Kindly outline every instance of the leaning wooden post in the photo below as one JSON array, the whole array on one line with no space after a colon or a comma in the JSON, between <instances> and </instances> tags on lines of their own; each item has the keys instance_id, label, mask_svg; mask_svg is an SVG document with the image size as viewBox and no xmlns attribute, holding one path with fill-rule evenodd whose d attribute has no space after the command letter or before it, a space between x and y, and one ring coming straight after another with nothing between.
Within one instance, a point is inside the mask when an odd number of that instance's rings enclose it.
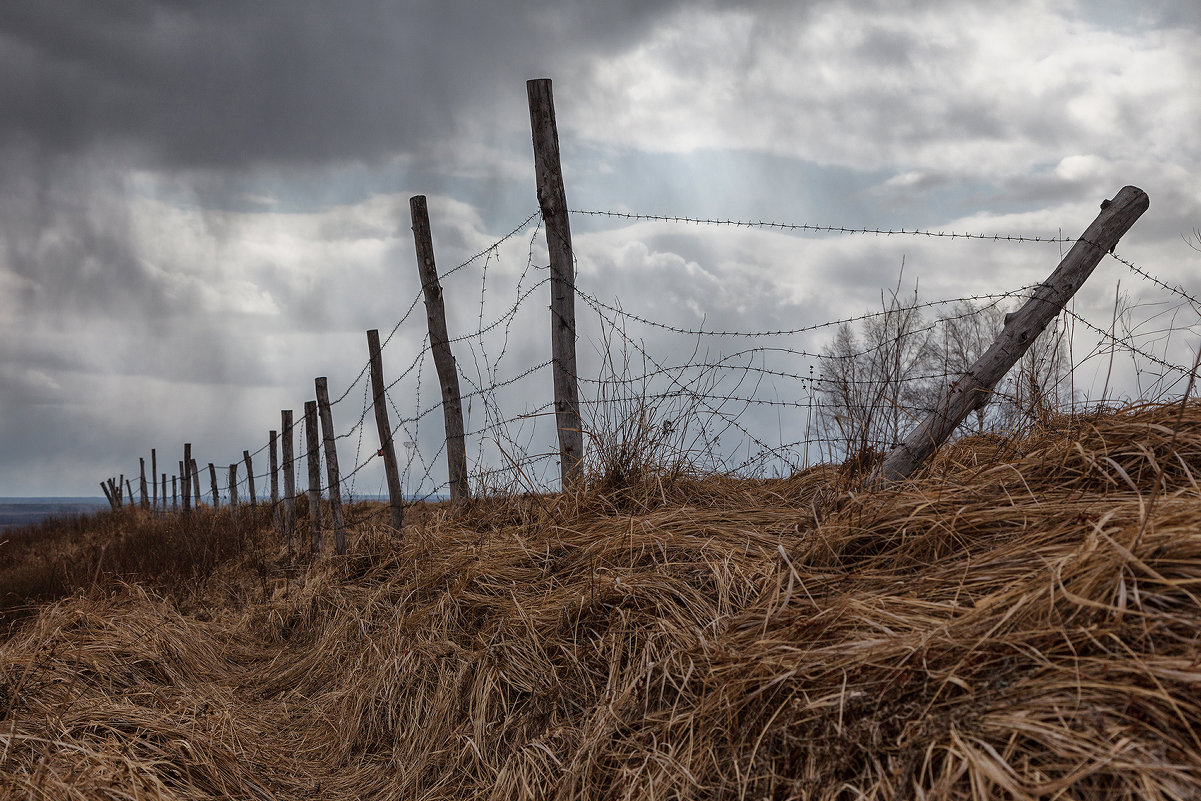
<instances>
[{"instance_id":1,"label":"leaning wooden post","mask_svg":"<svg viewBox=\"0 0 1201 801\"><path fill-rule=\"evenodd\" d=\"M370 364L370 379L372 387L373 403L379 439L381 445L379 455L383 457L390 502L390 518L391 526L397 534L403 531L404 509L404 501L387 406L386 389L383 378L382 357L378 329L367 330Z\"/></svg>"},{"instance_id":2,"label":"leaning wooden post","mask_svg":"<svg viewBox=\"0 0 1201 801\"><path fill-rule=\"evenodd\" d=\"M290 551L293 545L296 517L296 505L295 500L296 492L293 450L293 410L281 410L281 426L283 438L282 451L284 482L284 536Z\"/></svg>"},{"instance_id":3,"label":"leaning wooden post","mask_svg":"<svg viewBox=\"0 0 1201 801\"><path fill-rule=\"evenodd\" d=\"M1120 239L1149 206L1149 197L1140 189L1127 185L1112 200L1101 203L1101 212L1063 258L1049 278L1035 290L1031 297L1018 311L1006 316L1004 328L992 345L949 389L939 404L884 460L868 478L869 486L883 488L906 478L973 412L991 400L993 388L1023 355L1089 276L1107 251L1112 251Z\"/></svg>"},{"instance_id":4,"label":"leaning wooden post","mask_svg":"<svg viewBox=\"0 0 1201 801\"><path fill-rule=\"evenodd\" d=\"M131 507L133 506L133 492L132 487L129 480L127 478L125 482L126 490L126 496Z\"/></svg>"},{"instance_id":5,"label":"leaning wooden post","mask_svg":"<svg viewBox=\"0 0 1201 801\"><path fill-rule=\"evenodd\" d=\"M305 401L305 421L309 483L308 496L311 533L311 552L315 555L320 553L322 546L322 535L320 501L320 484L319 443L317 425L317 401Z\"/></svg>"},{"instance_id":6,"label":"leaning wooden post","mask_svg":"<svg viewBox=\"0 0 1201 801\"><path fill-rule=\"evenodd\" d=\"M420 195L411 198L410 207L419 274L424 293L431 347L442 394L449 478L449 491L452 504L457 504L469 497L464 429L459 383L456 364L449 343L443 297L435 262L426 198Z\"/></svg>"},{"instance_id":7,"label":"leaning wooden post","mask_svg":"<svg viewBox=\"0 0 1201 801\"><path fill-rule=\"evenodd\" d=\"M317 401L319 408L328 483L328 492L335 538L335 549L337 554L342 555L346 550L346 535L340 493L340 479L336 448L336 440L334 432L326 377L317 377L315 381Z\"/></svg>"},{"instance_id":8,"label":"leaning wooden post","mask_svg":"<svg viewBox=\"0 0 1201 801\"><path fill-rule=\"evenodd\" d=\"M272 522L273 531L277 534L279 533L281 516L279 506L278 456L277 443L277 431L269 430L269 473Z\"/></svg>"},{"instance_id":9,"label":"leaning wooden post","mask_svg":"<svg viewBox=\"0 0 1201 801\"><path fill-rule=\"evenodd\" d=\"M190 461L189 470L191 477L195 503L195 507L199 509L201 498L199 472L196 460L193 457Z\"/></svg>"},{"instance_id":10,"label":"leaning wooden post","mask_svg":"<svg viewBox=\"0 0 1201 801\"><path fill-rule=\"evenodd\" d=\"M248 486L248 492L252 511L257 508L257 498L255 489L254 476L251 456L248 450L243 450L243 457L246 467Z\"/></svg>"},{"instance_id":11,"label":"leaning wooden post","mask_svg":"<svg viewBox=\"0 0 1201 801\"><path fill-rule=\"evenodd\" d=\"M537 181L537 193L545 226L551 273L551 335L555 408L560 447L562 484L565 488L579 477L583 456L583 433L579 408L576 354L576 330L574 310L574 263L566 197L561 169L557 129L550 78L526 81Z\"/></svg>"},{"instance_id":12,"label":"leaning wooden post","mask_svg":"<svg viewBox=\"0 0 1201 801\"><path fill-rule=\"evenodd\" d=\"M152 487L152 508L157 510L159 503L158 483L157 478L158 474L157 467L157 460L156 449L152 449L151 454L151 471L150 480Z\"/></svg>"},{"instance_id":13,"label":"leaning wooden post","mask_svg":"<svg viewBox=\"0 0 1201 801\"><path fill-rule=\"evenodd\" d=\"M102 481L99 483L110 506L113 511L117 511L118 506L106 482Z\"/></svg>"},{"instance_id":14,"label":"leaning wooden post","mask_svg":"<svg viewBox=\"0 0 1201 801\"><path fill-rule=\"evenodd\" d=\"M236 515L238 502L237 483L237 464L233 463L229 465L228 478L229 504L231 508L231 514Z\"/></svg>"},{"instance_id":15,"label":"leaning wooden post","mask_svg":"<svg viewBox=\"0 0 1201 801\"><path fill-rule=\"evenodd\" d=\"M145 459L139 456L140 474L140 504L143 510L149 510L149 497L148 490L145 467Z\"/></svg>"},{"instance_id":16,"label":"leaning wooden post","mask_svg":"<svg viewBox=\"0 0 1201 801\"><path fill-rule=\"evenodd\" d=\"M215 509L219 508L219 496L217 480L217 475L214 463L209 463L208 467L210 478L211 490L214 510Z\"/></svg>"}]
</instances>

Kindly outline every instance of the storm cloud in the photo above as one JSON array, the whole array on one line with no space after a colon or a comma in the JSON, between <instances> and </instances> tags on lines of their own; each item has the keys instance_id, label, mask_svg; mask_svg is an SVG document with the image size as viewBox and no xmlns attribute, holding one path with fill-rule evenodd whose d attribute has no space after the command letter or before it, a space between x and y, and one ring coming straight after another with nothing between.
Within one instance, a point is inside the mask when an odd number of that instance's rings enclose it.
<instances>
[{"instance_id":1,"label":"storm cloud","mask_svg":"<svg viewBox=\"0 0 1201 801\"><path fill-rule=\"evenodd\" d=\"M552 77L572 207L785 222L1042 234L1075 233L1092 219L1099 201L1131 182L1150 193L1151 210L1122 243L1123 250L1171 283L1193 284L1197 256L1181 238L1199 224L1201 21L1194 3L1013 2L1000 17L994 3L937 0L838 2L465 2L357 0L236 2L13 0L0 4L0 440L0 495L93 494L94 482L149 452L189 440L218 464L233 459L311 393L314 374L344 389L362 368L365 328L390 329L418 295L408 217L408 196L427 193L440 266L450 267L487 247L535 210L524 81ZM906 274L946 298L1038 279L1054 263L1054 246L1038 249L646 223L634 225L575 217L581 288L645 316L686 327L793 328L872 307L906 261ZM499 315L542 273L545 255L530 230L454 277L447 287L452 335ZM540 298L508 327L508 375L547 358ZM421 319L403 325L385 355L390 370L410 364L422 346ZM1115 285L1142 287L1129 273L1100 271L1080 300L1101 307ZM459 355L461 370L483 381L498 340ZM687 359L691 346L645 333L668 362ZM544 390L533 384L510 395L518 411ZM594 321L583 320L581 353L598 345Z\"/></svg>"}]
</instances>

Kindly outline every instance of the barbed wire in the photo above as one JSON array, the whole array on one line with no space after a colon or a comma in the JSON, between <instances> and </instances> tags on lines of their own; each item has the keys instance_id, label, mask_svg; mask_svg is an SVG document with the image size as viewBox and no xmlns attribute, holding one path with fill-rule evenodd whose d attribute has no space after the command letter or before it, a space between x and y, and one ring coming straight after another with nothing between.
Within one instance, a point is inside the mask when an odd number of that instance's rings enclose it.
<instances>
[{"instance_id":1,"label":"barbed wire","mask_svg":"<svg viewBox=\"0 0 1201 801\"><path fill-rule=\"evenodd\" d=\"M816 361L853 360L896 345L898 339L869 343L865 347L839 353L778 346L754 346L678 364L656 359L643 342L627 335L626 324L639 324L672 334L697 338L778 338L867 323L897 313L896 307L785 329L752 331L691 328L663 322L624 309L618 300L608 304L576 284L576 295L645 366L642 371L594 378L575 376L578 384L597 388L597 398L580 398L582 409L679 403L695 412L693 439L688 447L708 454L737 475L747 470L767 470L772 462L793 473L808 463L811 448L845 446L845 438L807 431L804 439L772 445L742 419L750 408L806 410L819 416L832 406L823 396L829 385L872 385L878 378L828 377L786 369L765 360L777 357L811 359ZM475 378L459 370L470 390L459 399L470 413L472 399L480 399L484 424L468 430L464 437L479 442L479 453L470 476L477 489L522 487L534 491L531 480L546 481L545 470L559 458L556 451L528 453L538 430L538 418L552 414L553 402L507 418L501 411L500 392L554 363L548 359L501 381L497 369L508 351L512 326L531 296L552 280L545 276L526 287L530 271L547 268L535 264L535 244L544 227L537 211L503 237L439 276L439 281L483 258L476 329L449 339L449 344L468 343L477 357ZM431 456L419 445L423 418L443 407L443 400L421 406L421 378L426 355L431 352L428 333L412 361L381 393L397 416L389 437L405 436L406 461L404 475L418 482L413 498L434 498L450 484L433 479L434 468L446 450L445 436ZM835 226L740 220L720 220L611 211L572 210L572 214L620 219L848 235L902 236L1018 243L1080 243L1100 248L1088 240L1057 236ZM485 319L490 269L500 261L499 245L526 229L537 217L524 267L516 281L512 302L496 317ZM924 334L1012 298L1027 297L1040 283L1005 292L985 293L903 304L907 313L966 303L966 308L922 322L919 327L898 333L898 338ZM1130 333L1120 337L1067 308L1062 313L1113 346L1162 369L1159 380L1188 375L1190 370L1142 348ZM363 454L363 432L372 403L369 382L363 387L363 410L355 424L333 438L335 442L357 436L354 466L339 478L349 497L354 497L357 475L380 456L376 450ZM1201 311L1201 301L1178 285L1174 286L1111 251L1105 254L1161 289L1186 300ZM416 373L415 412L404 416L391 395L396 387ZM923 372L892 377L897 383L947 382L961 373L945 368L940 372ZM764 380L781 379L798 382L800 395L765 397L760 392ZM424 292L419 291L380 347L386 346L417 307ZM745 459L719 445L729 431L746 444ZM508 462L490 466L484 458L484 442L492 443ZM370 360L330 407L344 401L370 370ZM261 475L252 471L235 481L239 489L271 475L269 469ZM484 338L503 327L501 346L494 354ZM873 447L892 447L896 442L879 438L862 440ZM290 461L293 469L309 457L307 446ZM643 391L620 393L621 388L642 384ZM666 382L666 388L650 391L650 382ZM292 434L306 423L303 418L294 422ZM251 453L252 460L268 448L268 444Z\"/></svg>"}]
</instances>

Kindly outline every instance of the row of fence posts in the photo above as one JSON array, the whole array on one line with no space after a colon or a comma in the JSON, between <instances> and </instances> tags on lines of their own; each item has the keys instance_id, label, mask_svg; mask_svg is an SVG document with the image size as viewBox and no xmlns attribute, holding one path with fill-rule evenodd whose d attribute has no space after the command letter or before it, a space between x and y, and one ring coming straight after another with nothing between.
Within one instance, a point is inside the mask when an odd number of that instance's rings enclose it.
<instances>
[{"instance_id":1,"label":"row of fence posts","mask_svg":"<svg viewBox=\"0 0 1201 801\"><path fill-rule=\"evenodd\" d=\"M550 79L527 80L538 199L546 230L551 274L551 337L554 402L560 450L561 479L565 487L579 476L584 451L576 371L576 345L574 260ZM426 196L411 197L410 208L417 264L425 302L430 343L442 396L451 504L457 505L469 498L465 435L457 367L451 350L442 291L436 266ZM320 453L324 450L328 499L337 554L346 551L346 537L335 436L326 377L315 378L315 400L306 401L304 409L309 484L307 494L313 553L322 550ZM293 453L293 410L281 410L281 429L269 431L269 475L274 527L292 544L296 520L296 489ZM405 504L387 405L379 332L374 329L367 331L372 400L389 494L390 526L399 533L403 530ZM197 463L191 454L191 443L185 443L178 473L171 477L171 493L167 493L167 473L162 473L159 492L157 452L152 448L150 478L147 482L145 459L140 457L140 505L145 510L190 512L202 497ZM99 482L113 510L133 503L134 491L124 475ZM251 452L243 451L250 507L258 507ZM232 509L239 507L237 474L238 464L229 464L227 502ZM208 463L212 505L220 507L216 465ZM282 464L284 484L281 498L277 472Z\"/></svg>"},{"instance_id":2,"label":"row of fence posts","mask_svg":"<svg viewBox=\"0 0 1201 801\"><path fill-rule=\"evenodd\" d=\"M1149 205L1145 192L1129 185L1101 205L1101 213L1022 308L1006 318L1005 327L991 347L949 388L936 410L913 428L905 441L895 447L869 476L869 485L886 487L910 475L975 409L988 402L994 386L1020 358L1091 273L1106 251L1111 250ZM581 475L583 439L577 382L574 261L551 84L549 78L526 81L538 195L550 260L552 375L562 483L566 488ZM424 296L431 347L442 393L451 503L457 505L469 496L463 421L457 369L450 346L425 197L416 195L409 201L417 262ZM324 446L328 492L337 553L344 553L346 545L338 465L326 378L315 379L316 399L305 403L312 551L322 548L320 450ZM372 398L389 493L391 527L399 533L403 529L405 505L388 414L378 330L367 331ZM281 515L276 446L281 438L273 430L269 436L271 499L276 524L291 543L296 519L291 409L281 411L284 488ZM199 477L189 444L184 445L184 459L179 463L180 495L172 475L171 506L190 512L192 493L200 501ZM157 455L152 449L149 500L144 459L139 459L142 508L167 508L167 473L161 473L161 497L156 493ZM114 510L133 498L131 483L122 475L100 483ZM250 505L257 505L251 454L244 450ZM237 507L237 463L229 465L229 504ZM208 464L214 505L219 504L215 465ZM318 441L318 416L323 443Z\"/></svg>"}]
</instances>

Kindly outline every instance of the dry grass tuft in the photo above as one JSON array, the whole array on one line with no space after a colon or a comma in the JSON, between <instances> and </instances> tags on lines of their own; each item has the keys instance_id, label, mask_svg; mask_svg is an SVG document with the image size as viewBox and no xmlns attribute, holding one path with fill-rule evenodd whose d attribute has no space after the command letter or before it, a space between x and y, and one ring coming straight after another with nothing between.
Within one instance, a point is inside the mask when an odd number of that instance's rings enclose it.
<instances>
[{"instance_id":1,"label":"dry grass tuft","mask_svg":"<svg viewBox=\"0 0 1201 801\"><path fill-rule=\"evenodd\" d=\"M323 558L299 579L271 569L256 577L261 591L221 596L221 585L245 580L236 567L214 571L197 597L221 599L217 611L189 610L140 585L50 604L0 649L0 796L19 798L787 799L1194 798L1201 796L1201 491L1201 406L1143 406L1086 418L1055 420L1019 439L968 438L943 451L925 473L890 494L862 494L829 466L776 482L639 475L569 495L480 500L453 517L445 507L431 507L398 543L388 530L360 525L347 558Z\"/></svg>"}]
</instances>

